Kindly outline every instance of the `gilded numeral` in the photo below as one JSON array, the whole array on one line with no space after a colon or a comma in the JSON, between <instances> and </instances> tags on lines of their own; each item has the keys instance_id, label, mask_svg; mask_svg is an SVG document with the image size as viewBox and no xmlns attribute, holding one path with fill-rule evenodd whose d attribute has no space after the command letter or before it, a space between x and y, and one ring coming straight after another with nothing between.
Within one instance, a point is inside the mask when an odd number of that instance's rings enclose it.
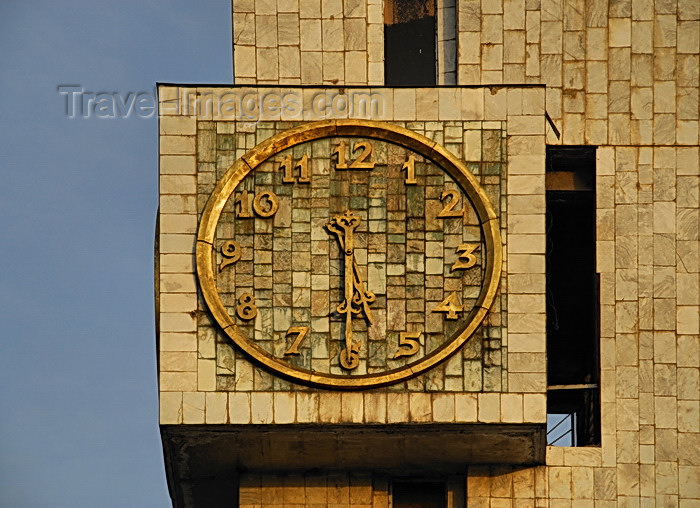
<instances>
[{"instance_id":1,"label":"gilded numeral","mask_svg":"<svg viewBox=\"0 0 700 508\"><path fill-rule=\"evenodd\" d=\"M451 189L444 190L441 195L441 200L444 205L443 209L437 216L437 218L442 218L463 217L464 213L464 209L454 209L460 204L461 196L457 190Z\"/></svg>"},{"instance_id":2,"label":"gilded numeral","mask_svg":"<svg viewBox=\"0 0 700 508\"><path fill-rule=\"evenodd\" d=\"M452 271L471 268L476 265L477 259L473 253L479 246L479 244L460 244L455 251L460 255L451 268Z\"/></svg>"},{"instance_id":3,"label":"gilded numeral","mask_svg":"<svg viewBox=\"0 0 700 508\"><path fill-rule=\"evenodd\" d=\"M286 156L280 166L280 170L284 173L282 180L283 183L310 183L309 168L309 162L308 157L305 153L295 166L294 164L291 155ZM294 177L294 172L298 169L299 171L299 178Z\"/></svg>"},{"instance_id":4,"label":"gilded numeral","mask_svg":"<svg viewBox=\"0 0 700 508\"><path fill-rule=\"evenodd\" d=\"M406 356L411 356L417 353L420 349L420 344L419 340L423 332L401 332L399 338L399 348L392 358L395 359Z\"/></svg>"},{"instance_id":5,"label":"gilded numeral","mask_svg":"<svg viewBox=\"0 0 700 508\"><path fill-rule=\"evenodd\" d=\"M353 152L358 150L362 150L359 155L350 165L350 169L373 169L375 166L375 161L368 160L372 154L373 148L371 143L367 141L361 141L353 144Z\"/></svg>"},{"instance_id":6,"label":"gilded numeral","mask_svg":"<svg viewBox=\"0 0 700 508\"><path fill-rule=\"evenodd\" d=\"M246 320L250 320L256 317L258 312L257 308L255 304L255 299L253 295L249 293L243 293L238 300L239 304L237 307L237 314L241 319Z\"/></svg>"},{"instance_id":7,"label":"gilded numeral","mask_svg":"<svg viewBox=\"0 0 700 508\"><path fill-rule=\"evenodd\" d=\"M221 250L221 254L225 259L221 262L219 266L219 270L222 271L226 267L236 262L241 259L242 251L240 245L236 241L230 240L223 243Z\"/></svg>"},{"instance_id":8,"label":"gilded numeral","mask_svg":"<svg viewBox=\"0 0 700 508\"><path fill-rule=\"evenodd\" d=\"M250 203L250 194L248 190L244 190L235 198L234 203L236 205L237 213L237 218L252 218L252 215Z\"/></svg>"},{"instance_id":9,"label":"gilded numeral","mask_svg":"<svg viewBox=\"0 0 700 508\"><path fill-rule=\"evenodd\" d=\"M295 168L299 168L300 175L297 181L300 183L310 183L309 164L308 156L305 153L300 160Z\"/></svg>"},{"instance_id":10,"label":"gilded numeral","mask_svg":"<svg viewBox=\"0 0 700 508\"><path fill-rule=\"evenodd\" d=\"M244 190L235 198L234 202L236 206L238 218L252 218L254 213L263 218L268 218L273 216L277 211L279 207L279 200L276 194L271 191L263 191L257 194L252 200L252 207L251 204L251 194L248 190Z\"/></svg>"},{"instance_id":11,"label":"gilded numeral","mask_svg":"<svg viewBox=\"0 0 700 508\"><path fill-rule=\"evenodd\" d=\"M402 167L402 171L406 170L407 173L405 181L405 185L416 185L417 183L415 176L415 156L410 155L407 160Z\"/></svg>"},{"instance_id":12,"label":"gilded numeral","mask_svg":"<svg viewBox=\"0 0 700 508\"><path fill-rule=\"evenodd\" d=\"M294 183L296 180L293 174L293 169L294 169L291 155L287 155L283 160L281 164L279 169L284 172L282 180L283 183Z\"/></svg>"},{"instance_id":13,"label":"gilded numeral","mask_svg":"<svg viewBox=\"0 0 700 508\"><path fill-rule=\"evenodd\" d=\"M445 318L451 320L457 319L463 310L463 306L460 301L456 291L454 291L437 306L433 310L433 312L441 312L445 313Z\"/></svg>"},{"instance_id":14,"label":"gilded numeral","mask_svg":"<svg viewBox=\"0 0 700 508\"><path fill-rule=\"evenodd\" d=\"M259 193L258 193L253 201L253 209L256 214L261 217L266 218L272 217L277 211L279 207L279 200L275 193L268 191L264 191Z\"/></svg>"},{"instance_id":15,"label":"gilded numeral","mask_svg":"<svg viewBox=\"0 0 700 508\"><path fill-rule=\"evenodd\" d=\"M293 327L290 327L286 333L286 337L296 334L296 338L292 344L283 355L296 355L300 354L298 348L301 343L306 336L309 330L309 326L297 326Z\"/></svg>"},{"instance_id":16,"label":"gilded numeral","mask_svg":"<svg viewBox=\"0 0 700 508\"><path fill-rule=\"evenodd\" d=\"M337 155L336 169L349 169L346 161L346 142L341 140L332 153L332 155Z\"/></svg>"},{"instance_id":17,"label":"gilded numeral","mask_svg":"<svg viewBox=\"0 0 700 508\"><path fill-rule=\"evenodd\" d=\"M377 161L369 160L374 149L370 141L359 141L353 144L352 151L353 153L359 150L361 150L357 158L348 164L346 157L347 142L341 140L331 155L337 155L336 169L373 169Z\"/></svg>"}]
</instances>

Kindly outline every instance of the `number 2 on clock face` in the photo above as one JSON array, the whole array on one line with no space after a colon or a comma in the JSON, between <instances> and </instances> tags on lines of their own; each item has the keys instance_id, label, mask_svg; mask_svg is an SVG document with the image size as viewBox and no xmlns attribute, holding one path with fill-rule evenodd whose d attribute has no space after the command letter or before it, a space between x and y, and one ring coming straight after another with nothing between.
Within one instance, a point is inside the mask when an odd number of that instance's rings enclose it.
<instances>
[{"instance_id":1,"label":"number 2 on clock face","mask_svg":"<svg viewBox=\"0 0 700 508\"><path fill-rule=\"evenodd\" d=\"M461 196L457 190L451 189L444 190L441 195L441 201L443 202L444 206L443 210L437 215L437 218L444 218L463 217L464 213L464 209L455 209L461 200Z\"/></svg>"}]
</instances>

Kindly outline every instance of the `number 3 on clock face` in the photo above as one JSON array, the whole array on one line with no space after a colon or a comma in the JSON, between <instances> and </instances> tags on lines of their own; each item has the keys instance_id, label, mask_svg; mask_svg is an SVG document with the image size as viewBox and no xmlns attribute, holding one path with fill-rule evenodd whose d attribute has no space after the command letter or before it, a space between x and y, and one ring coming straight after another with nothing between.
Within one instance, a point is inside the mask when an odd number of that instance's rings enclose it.
<instances>
[{"instance_id":1,"label":"number 3 on clock face","mask_svg":"<svg viewBox=\"0 0 700 508\"><path fill-rule=\"evenodd\" d=\"M498 218L473 174L453 154L419 134L396 125L369 121L341 120L306 124L282 131L249 151L219 181L201 217L197 245L197 272L204 299L218 327L231 338L238 352L277 375L302 383L327 387L359 389L393 384L425 372L457 353L483 321L495 297L501 270L501 249Z\"/></svg>"}]
</instances>

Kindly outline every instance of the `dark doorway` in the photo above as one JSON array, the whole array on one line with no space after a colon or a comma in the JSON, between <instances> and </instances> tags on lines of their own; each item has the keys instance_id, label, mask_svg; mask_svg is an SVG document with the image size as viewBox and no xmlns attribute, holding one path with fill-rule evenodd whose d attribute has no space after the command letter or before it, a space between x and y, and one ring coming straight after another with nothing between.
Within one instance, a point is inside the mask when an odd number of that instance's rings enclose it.
<instances>
[{"instance_id":1,"label":"dark doorway","mask_svg":"<svg viewBox=\"0 0 700 508\"><path fill-rule=\"evenodd\" d=\"M444 508L447 506L446 497L446 486L444 482L431 482L427 481L417 482L393 482L393 508Z\"/></svg>"}]
</instances>

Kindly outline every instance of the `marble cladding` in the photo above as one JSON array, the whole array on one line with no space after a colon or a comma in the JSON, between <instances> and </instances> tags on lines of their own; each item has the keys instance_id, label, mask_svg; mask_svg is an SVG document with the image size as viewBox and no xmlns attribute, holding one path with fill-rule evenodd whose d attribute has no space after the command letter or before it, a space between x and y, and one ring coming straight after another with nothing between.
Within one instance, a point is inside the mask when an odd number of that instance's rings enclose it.
<instances>
[{"instance_id":1,"label":"marble cladding","mask_svg":"<svg viewBox=\"0 0 700 508\"><path fill-rule=\"evenodd\" d=\"M330 475L310 474L286 475L258 475L254 474L244 475L241 480L239 499L241 508L250 508L262 506L276 507L309 506L346 508L389 508L391 504L390 477L386 476L379 476L366 473L339 473Z\"/></svg>"},{"instance_id":2,"label":"marble cladding","mask_svg":"<svg viewBox=\"0 0 700 508\"><path fill-rule=\"evenodd\" d=\"M539 323L512 317L518 308L525 316L538 311L542 300L516 294L544 291L544 255L512 252L516 245L533 245L515 237L520 234L543 240L544 182L540 174L545 152L534 123L514 118L532 106L534 97L518 84L546 85L546 109L561 136L546 126L546 144L597 144L597 262L601 285L602 446L591 448L548 448L546 466L534 468L469 467L466 486L469 506L500 507L697 506L700 502L700 345L700 306L698 102L700 47L700 4L696 0L658 1L644 0L447 0L438 2L438 83L481 86L463 91L480 99L461 103L463 108L439 107L419 90L405 89L392 91L393 116L396 121L502 121L507 119L508 280L508 389L531 385L538 377L518 377L513 364L529 362L528 354L545 354ZM371 0L358 7L356 1L234 0L234 75L236 83L309 84L378 86L383 83L382 2ZM198 344L193 321L182 318L177 331L162 333L162 345L186 356L172 362L183 376L177 391L161 391L162 421L183 423L183 407L202 408L203 402L183 404L197 389ZM184 137L162 143L161 169L184 177L174 185L189 185L188 196L161 195L161 212L180 214L196 211L196 159L191 147L198 123L185 118L186 130L167 133ZM455 405L468 421L496 418L496 393L448 394L431 393L431 402L414 400L414 407L429 407L436 396L468 397ZM175 293L161 296L173 312L191 312L198 305L191 273L161 274L161 280ZM275 490L279 506L285 505L286 479L248 478L241 488L241 500L256 505ZM182 231L196 227L196 220L161 216L161 227L180 227L176 233L161 234L161 246L191 253L192 237ZM336 500L344 507L353 503L348 479L306 494ZM196 417L226 422L226 393L206 392L217 403L212 417L195 410ZM323 40L342 24L349 37L326 46ZM362 500L362 506L386 506L382 487L374 485L378 498ZM277 48L269 31L255 32L257 23L275 20ZM375 421L374 403L363 406L363 421ZM467 157L478 160L479 143L467 143ZM203 385L215 389L213 365ZM451 61L451 25L455 27L454 65ZM518 407L504 402L500 393L500 411ZM401 409L410 417L411 399ZM432 93L442 103L441 90ZM364 16L362 26L352 20ZM365 489L373 480L363 479Z\"/></svg>"},{"instance_id":3,"label":"marble cladding","mask_svg":"<svg viewBox=\"0 0 700 508\"><path fill-rule=\"evenodd\" d=\"M383 45L383 6L381 0L308 0L296 1L254 0L235 0L233 7L234 74L236 84L317 85L355 85L382 84L384 80Z\"/></svg>"},{"instance_id":4,"label":"marble cladding","mask_svg":"<svg viewBox=\"0 0 700 508\"><path fill-rule=\"evenodd\" d=\"M644 145L698 145L699 127L700 11L696 0L620 2L572 0L441 0L437 2L438 85L494 85L547 84L547 110L561 134L558 138L552 129L546 131L549 144ZM236 84L327 85L378 86L384 82L383 26L383 3L379 0L284 1L262 0L242 0L233 5L234 79Z\"/></svg>"},{"instance_id":5,"label":"marble cladding","mask_svg":"<svg viewBox=\"0 0 700 508\"><path fill-rule=\"evenodd\" d=\"M547 133L547 144L637 145L698 145L698 83L700 44L700 10L696 0L680 0L676 2L581 0L463 0L458 3L457 21L458 29L457 85L535 83L547 85L547 111L562 135L559 139L550 128Z\"/></svg>"},{"instance_id":6,"label":"marble cladding","mask_svg":"<svg viewBox=\"0 0 700 508\"><path fill-rule=\"evenodd\" d=\"M398 343L398 333L407 327L426 333L426 349L440 346L444 337L450 337L464 320L449 321L430 311L455 289L461 289L460 300L472 306L483 282L481 269L452 273L442 260L445 249L452 251L462 242L481 242L476 212L469 207L467 228L457 221L439 221L429 210L439 210L442 190L457 187L453 179L418 155L415 165L420 185L405 192L400 167L406 156L402 147L371 139L375 163L395 170L348 173L329 171L329 156L336 140L328 139L315 143L308 162L315 175L308 185L285 185L276 167L290 151L283 152L257 169L240 184L250 193L273 191L282 205L270 224L235 219L230 201L219 224L220 239L234 235L242 247L269 246L273 255L253 257L252 251L216 279L222 286L256 293L257 317L255 323L240 323L240 329L268 352L281 357L288 345L275 337L296 323L312 323L311 337L300 346L300 355L289 361L306 369L342 374L337 362L339 341L326 344L326 336L341 337L342 318L327 319L342 282L338 242L330 241L324 227L330 215L343 213L349 207L364 218L356 232L357 248L363 278L370 288L380 288L372 308L376 323L368 330L356 328L355 335L369 347L361 351L357 374L382 372L408 360L389 360L388 344ZM494 305L485 323L459 354L426 375L391 387L395 390L428 391L502 391L507 377L507 346L502 344L502 329L507 303L501 297ZM468 164L505 224L508 218L500 202L505 203L505 130L452 121L440 122L401 122L397 124L446 145L459 158L464 154L464 132L480 134L481 161ZM238 356L224 335L215 331L205 313L199 319L199 334L216 337L217 390L295 390L304 388L272 376ZM233 122L199 145L206 158L224 162L215 168L200 159L198 181L210 182L221 177L238 151L247 151L266 138L296 125L290 122L258 123L254 135L248 136L250 128ZM198 185L200 212L214 186L207 183ZM225 304L235 306L237 293L221 293ZM215 122L199 122L199 130L216 130ZM302 145L291 154L296 161L308 149ZM387 265L385 270L371 270L372 261ZM339 196L353 196L349 201Z\"/></svg>"},{"instance_id":7,"label":"marble cladding","mask_svg":"<svg viewBox=\"0 0 700 508\"><path fill-rule=\"evenodd\" d=\"M163 86L159 89L160 105L161 156L160 251L160 379L162 423L238 423L344 422L387 423L435 421L513 423L544 422L544 221L538 220L544 209L544 96L542 88L492 89L471 88L431 90L375 89L359 91L377 93L383 104L380 118L428 134L464 159L481 180L501 216L505 253L501 293L485 335L472 343L460 358L406 383L379 390L347 394L313 390L281 380L252 365L245 357L236 355L212 325L196 287L192 254L199 213L219 176L244 152L273 133L292 125L279 111L259 122L233 121L216 110L194 107L197 100L216 90L260 98L271 91L300 93L301 104L310 104L315 93L340 94L341 90L248 88L216 89L193 89ZM306 120L316 119L313 108L304 108L301 116ZM453 117L466 115L470 121L456 121Z\"/></svg>"}]
</instances>

